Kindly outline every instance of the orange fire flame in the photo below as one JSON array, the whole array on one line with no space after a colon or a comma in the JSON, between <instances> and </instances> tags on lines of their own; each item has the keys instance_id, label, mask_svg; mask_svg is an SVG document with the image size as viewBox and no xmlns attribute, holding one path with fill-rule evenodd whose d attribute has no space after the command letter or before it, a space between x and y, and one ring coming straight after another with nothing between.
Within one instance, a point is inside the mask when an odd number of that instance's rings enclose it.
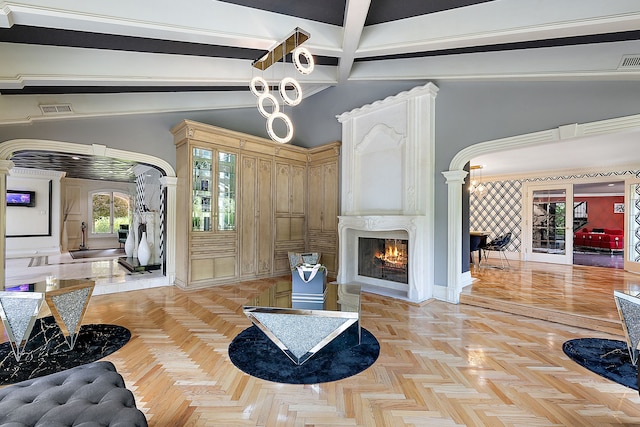
<instances>
[{"instance_id":1,"label":"orange fire flame","mask_svg":"<svg viewBox=\"0 0 640 427\"><path fill-rule=\"evenodd\" d=\"M383 254L379 252L374 256L387 264L396 267L405 267L408 261L406 251L397 245L395 241L392 243L385 243L385 253Z\"/></svg>"}]
</instances>

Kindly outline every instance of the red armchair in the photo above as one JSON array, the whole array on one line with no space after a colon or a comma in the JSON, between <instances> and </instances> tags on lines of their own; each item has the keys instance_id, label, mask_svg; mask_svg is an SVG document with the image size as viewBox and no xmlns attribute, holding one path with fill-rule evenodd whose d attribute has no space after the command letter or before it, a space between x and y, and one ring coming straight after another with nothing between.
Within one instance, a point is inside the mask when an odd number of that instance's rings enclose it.
<instances>
[{"instance_id":1,"label":"red armchair","mask_svg":"<svg viewBox=\"0 0 640 427\"><path fill-rule=\"evenodd\" d=\"M580 231L574 233L574 246L586 247L598 250L619 251L623 250L624 240L624 234L623 230L615 229L597 229L597 228L590 230L588 228L584 228Z\"/></svg>"}]
</instances>

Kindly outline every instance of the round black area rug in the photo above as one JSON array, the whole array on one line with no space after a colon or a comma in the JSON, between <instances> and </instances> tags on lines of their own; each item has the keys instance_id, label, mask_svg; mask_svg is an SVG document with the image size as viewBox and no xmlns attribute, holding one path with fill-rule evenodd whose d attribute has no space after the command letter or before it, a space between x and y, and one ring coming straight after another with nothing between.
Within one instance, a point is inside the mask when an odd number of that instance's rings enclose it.
<instances>
[{"instance_id":1,"label":"round black area rug","mask_svg":"<svg viewBox=\"0 0 640 427\"><path fill-rule=\"evenodd\" d=\"M626 342L616 340L592 338L583 338L566 341L563 345L563 350L567 356L582 366L599 375L610 380L635 390L638 390L637 374L637 369L632 363L628 351Z\"/></svg>"},{"instance_id":2,"label":"round black area rug","mask_svg":"<svg viewBox=\"0 0 640 427\"><path fill-rule=\"evenodd\" d=\"M41 319L37 319L20 361L16 361L9 342L0 343L0 385L10 384L42 376L99 360L121 348L129 341L131 334L128 329L117 325L99 324L82 325L79 331L74 348L70 349L53 317L49 316Z\"/></svg>"},{"instance_id":3,"label":"round black area rug","mask_svg":"<svg viewBox=\"0 0 640 427\"><path fill-rule=\"evenodd\" d=\"M380 349L377 339L366 329L361 328L361 343L355 346L340 349L340 336L331 342L331 351L322 350L301 365L296 365L259 329L254 325L241 332L232 342L229 347L229 355L233 364L242 371L255 377L273 382L293 384L314 384L335 381L346 378L364 371L376 361L379 355Z\"/></svg>"}]
</instances>

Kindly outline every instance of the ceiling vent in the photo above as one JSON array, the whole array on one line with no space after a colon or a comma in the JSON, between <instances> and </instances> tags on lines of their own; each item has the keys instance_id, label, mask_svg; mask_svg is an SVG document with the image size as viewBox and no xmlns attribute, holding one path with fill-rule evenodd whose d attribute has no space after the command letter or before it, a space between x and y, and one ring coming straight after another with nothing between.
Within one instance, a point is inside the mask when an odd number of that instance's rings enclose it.
<instances>
[{"instance_id":1,"label":"ceiling vent","mask_svg":"<svg viewBox=\"0 0 640 427\"><path fill-rule=\"evenodd\" d=\"M44 116L45 115L73 114L71 104L56 104L42 105L41 103L40 108Z\"/></svg>"},{"instance_id":2,"label":"ceiling vent","mask_svg":"<svg viewBox=\"0 0 640 427\"><path fill-rule=\"evenodd\" d=\"M619 70L630 69L640 69L640 55L624 55L618 67Z\"/></svg>"}]
</instances>

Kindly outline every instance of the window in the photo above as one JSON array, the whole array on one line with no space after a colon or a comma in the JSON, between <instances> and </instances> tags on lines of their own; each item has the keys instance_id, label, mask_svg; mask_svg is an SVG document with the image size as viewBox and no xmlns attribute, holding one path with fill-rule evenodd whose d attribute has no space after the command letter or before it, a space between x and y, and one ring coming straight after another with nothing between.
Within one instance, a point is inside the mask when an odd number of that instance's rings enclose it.
<instances>
[{"instance_id":1,"label":"window","mask_svg":"<svg viewBox=\"0 0 640 427\"><path fill-rule=\"evenodd\" d=\"M113 191L99 191L91 194L91 233L96 234L115 234L121 224L130 224L131 200L129 194Z\"/></svg>"}]
</instances>

